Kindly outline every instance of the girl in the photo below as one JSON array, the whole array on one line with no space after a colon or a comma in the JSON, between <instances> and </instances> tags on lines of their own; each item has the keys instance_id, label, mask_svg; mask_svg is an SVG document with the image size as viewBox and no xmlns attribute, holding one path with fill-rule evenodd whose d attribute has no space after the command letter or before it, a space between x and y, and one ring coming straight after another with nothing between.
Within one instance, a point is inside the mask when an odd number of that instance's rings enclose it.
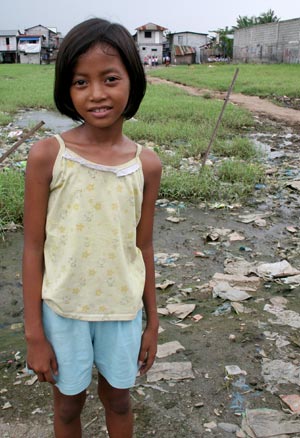
<instances>
[{"instance_id":1,"label":"girl","mask_svg":"<svg viewBox=\"0 0 300 438\"><path fill-rule=\"evenodd\" d=\"M40 382L46 381L53 384L54 400L54 428L56 437L73 438L81 437L80 415L85 401L86 389L90 383L93 363L98 369L98 392L105 409L107 427L110 438L130 438L133 433L133 417L130 405L129 387L133 387L138 368L143 375L153 364L156 352L158 325L156 306L152 235L155 202L158 193L161 173L161 164L155 153L136 144L122 133L123 122L135 114L145 93L146 83L143 67L133 39L126 29L118 24L95 18L75 26L64 39L59 51L56 65L54 97L59 112L83 123L60 135L39 141L31 149L27 163L25 199L23 279L28 368L35 371ZM147 322L142 335L142 309L144 305Z\"/></svg>"}]
</instances>

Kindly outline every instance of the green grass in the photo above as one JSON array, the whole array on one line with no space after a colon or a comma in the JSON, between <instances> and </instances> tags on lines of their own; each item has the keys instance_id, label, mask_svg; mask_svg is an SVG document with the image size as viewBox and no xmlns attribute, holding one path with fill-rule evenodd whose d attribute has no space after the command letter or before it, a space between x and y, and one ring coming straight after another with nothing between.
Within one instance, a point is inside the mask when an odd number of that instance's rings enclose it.
<instances>
[{"instance_id":1,"label":"green grass","mask_svg":"<svg viewBox=\"0 0 300 438\"><path fill-rule=\"evenodd\" d=\"M255 184L264 182L264 171L259 162L259 156L254 146L247 137L247 133L254 123L250 112L233 105L227 105L224 116L211 150L210 159L214 165L200 169L203 155L207 148L217 120L223 105L221 101L189 95L182 90L170 85L149 85L145 98L134 120L125 123L124 130L129 137L138 142L151 145L157 152L163 163L163 173L160 196L172 199L201 200L208 202L221 201L245 201L254 191ZM38 108L54 109L53 94L53 82L54 70L53 66L17 65L0 65L0 124L10 123L17 109ZM8 170L0 170L0 228L11 222L22 223L24 186L24 173L16 168ZM160 72L168 74L178 73L186 77L186 81L199 80L198 85L221 87L227 89L234 71L235 66L218 66L209 70L207 66L195 66L155 70L157 75ZM195 164L194 168L188 165L189 158ZM13 157L18 160L17 154Z\"/></svg>"},{"instance_id":2,"label":"green grass","mask_svg":"<svg viewBox=\"0 0 300 438\"><path fill-rule=\"evenodd\" d=\"M207 147L215 125L222 107L223 103L215 100L209 100L196 96L189 96L184 91L168 85L148 85L146 100L144 100L136 117L137 121L131 121L125 124L125 133L136 141L146 139L162 146L163 145L170 147L176 152L180 151L181 156L196 156L202 153ZM244 129L253 125L253 120L250 113L235 106L229 105L224 115L223 121L218 133L218 137L214 147L215 151L227 149L224 140L232 137Z\"/></svg>"},{"instance_id":3,"label":"green grass","mask_svg":"<svg viewBox=\"0 0 300 438\"><path fill-rule=\"evenodd\" d=\"M53 91L54 69L53 65L35 65L13 64L2 64L0 67L0 126L10 122L13 114L19 109L30 108L41 108L54 109Z\"/></svg>"},{"instance_id":4,"label":"green grass","mask_svg":"<svg viewBox=\"0 0 300 438\"><path fill-rule=\"evenodd\" d=\"M279 96L300 97L300 84L299 80L300 74L300 64L280 64L266 65L242 64L238 65L232 64L227 65L211 64L201 64L203 65L181 66L171 66L169 69L164 67L150 71L148 76L154 76L192 86L204 89L227 91L232 80L236 69L239 68L239 72L234 87L234 91L250 95L255 95L265 97L275 95Z\"/></svg>"},{"instance_id":5,"label":"green grass","mask_svg":"<svg viewBox=\"0 0 300 438\"><path fill-rule=\"evenodd\" d=\"M4 229L6 225L12 222L16 224L22 223L23 215L24 182L24 172L20 170L12 169L5 169L0 172L0 235L2 234Z\"/></svg>"}]
</instances>

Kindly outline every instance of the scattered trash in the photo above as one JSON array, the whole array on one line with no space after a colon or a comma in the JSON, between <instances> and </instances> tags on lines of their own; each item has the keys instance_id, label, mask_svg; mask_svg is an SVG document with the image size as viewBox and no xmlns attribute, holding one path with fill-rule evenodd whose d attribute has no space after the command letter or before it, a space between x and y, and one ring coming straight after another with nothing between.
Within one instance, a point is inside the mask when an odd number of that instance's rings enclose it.
<instances>
[{"instance_id":1,"label":"scattered trash","mask_svg":"<svg viewBox=\"0 0 300 438\"><path fill-rule=\"evenodd\" d=\"M260 287L261 283L261 279L256 276L237 275L225 274L219 273L215 273L212 278L209 284L212 288L219 282L227 282L230 286L234 287L241 288L245 291L250 292L254 292Z\"/></svg>"},{"instance_id":2,"label":"scattered trash","mask_svg":"<svg viewBox=\"0 0 300 438\"><path fill-rule=\"evenodd\" d=\"M287 277L296 275L300 274L300 271L294 268L290 265L290 263L285 260L281 260L283 261L272 263L267 263L261 264L257 266L256 271L257 275L258 275L264 278L274 278Z\"/></svg>"},{"instance_id":3,"label":"scattered trash","mask_svg":"<svg viewBox=\"0 0 300 438\"><path fill-rule=\"evenodd\" d=\"M218 316L230 313L231 311L231 306L230 302L225 302L225 303L218 307L213 313L214 316Z\"/></svg>"},{"instance_id":4,"label":"scattered trash","mask_svg":"<svg viewBox=\"0 0 300 438\"><path fill-rule=\"evenodd\" d=\"M12 131L8 133L7 137L9 138L13 138L20 137L23 133L23 131L21 130L15 130L17 131Z\"/></svg>"},{"instance_id":5,"label":"scattered trash","mask_svg":"<svg viewBox=\"0 0 300 438\"><path fill-rule=\"evenodd\" d=\"M242 235L236 232L234 232L229 235L229 241L232 242L245 240L245 237Z\"/></svg>"},{"instance_id":6,"label":"scattered trash","mask_svg":"<svg viewBox=\"0 0 300 438\"><path fill-rule=\"evenodd\" d=\"M154 257L155 263L156 265L161 266L166 266L170 267L171 266L175 267L176 266L175 262L178 260L180 255L177 253L172 254L162 253L156 253Z\"/></svg>"},{"instance_id":7,"label":"scattered trash","mask_svg":"<svg viewBox=\"0 0 300 438\"><path fill-rule=\"evenodd\" d=\"M156 288L159 289L164 290L171 286L175 284L175 282L170 280L166 280L162 283L156 284Z\"/></svg>"},{"instance_id":8,"label":"scattered trash","mask_svg":"<svg viewBox=\"0 0 300 438\"><path fill-rule=\"evenodd\" d=\"M185 362L155 362L151 369L147 372L147 382L155 382L161 380L176 380L193 379L195 378L194 374L192 370L192 366L191 362Z\"/></svg>"},{"instance_id":9,"label":"scattered trash","mask_svg":"<svg viewBox=\"0 0 300 438\"><path fill-rule=\"evenodd\" d=\"M26 380L24 384L27 386L31 386L38 381L38 377L39 376L35 375L33 376L32 377L32 378L28 380Z\"/></svg>"},{"instance_id":10,"label":"scattered trash","mask_svg":"<svg viewBox=\"0 0 300 438\"><path fill-rule=\"evenodd\" d=\"M220 282L216 284L216 285L213 289L213 297L219 297L225 300L236 301L243 301L248 299L252 297L248 293L232 287L226 282Z\"/></svg>"},{"instance_id":11,"label":"scattered trash","mask_svg":"<svg viewBox=\"0 0 300 438\"><path fill-rule=\"evenodd\" d=\"M193 321L198 322L203 319L203 315L199 314L195 314L197 315L193 315L192 318Z\"/></svg>"},{"instance_id":12,"label":"scattered trash","mask_svg":"<svg viewBox=\"0 0 300 438\"><path fill-rule=\"evenodd\" d=\"M219 422L217 426L221 429L228 433L236 433L239 429L240 431L240 427L237 425L229 423L223 423Z\"/></svg>"},{"instance_id":13,"label":"scattered trash","mask_svg":"<svg viewBox=\"0 0 300 438\"><path fill-rule=\"evenodd\" d=\"M300 420L294 419L291 416L276 410L265 408L260 409L247 409L244 417L242 421L242 430L246 432L252 438L264 438L269 437L284 438L287 434L300 433Z\"/></svg>"},{"instance_id":14,"label":"scattered trash","mask_svg":"<svg viewBox=\"0 0 300 438\"><path fill-rule=\"evenodd\" d=\"M168 304L166 307L169 313L172 314L173 314L182 320L186 318L189 314L193 312L196 306L195 304Z\"/></svg>"},{"instance_id":15,"label":"scattered trash","mask_svg":"<svg viewBox=\"0 0 300 438\"><path fill-rule=\"evenodd\" d=\"M247 375L247 372L243 370L241 370L239 366L235 365L228 365L224 367L228 376L246 375Z\"/></svg>"},{"instance_id":16,"label":"scattered trash","mask_svg":"<svg viewBox=\"0 0 300 438\"><path fill-rule=\"evenodd\" d=\"M273 324L285 325L296 328L300 328L300 314L294 311L290 310L286 310L283 308L278 306L274 306L267 304L264 306L264 310L276 316L278 318L275 320L271 320L269 321Z\"/></svg>"},{"instance_id":17,"label":"scattered trash","mask_svg":"<svg viewBox=\"0 0 300 438\"><path fill-rule=\"evenodd\" d=\"M295 180L293 181L288 183L287 186L288 187L289 187L295 190L300 191L300 180Z\"/></svg>"},{"instance_id":18,"label":"scattered trash","mask_svg":"<svg viewBox=\"0 0 300 438\"><path fill-rule=\"evenodd\" d=\"M300 396L297 394L291 394L287 395L280 395L281 400L286 404L287 404L293 413L295 413L300 414Z\"/></svg>"},{"instance_id":19,"label":"scattered trash","mask_svg":"<svg viewBox=\"0 0 300 438\"><path fill-rule=\"evenodd\" d=\"M207 431L211 431L211 430L216 428L217 426L217 425L214 421L210 421L212 422L204 423L203 425Z\"/></svg>"},{"instance_id":20,"label":"scattered trash","mask_svg":"<svg viewBox=\"0 0 300 438\"><path fill-rule=\"evenodd\" d=\"M165 219L168 221L174 223L179 223L186 220L186 218L182 217L174 216L170 216Z\"/></svg>"},{"instance_id":21,"label":"scattered trash","mask_svg":"<svg viewBox=\"0 0 300 438\"><path fill-rule=\"evenodd\" d=\"M42 414L45 412L40 408L36 408L35 410L30 413L33 415L38 414Z\"/></svg>"},{"instance_id":22,"label":"scattered trash","mask_svg":"<svg viewBox=\"0 0 300 438\"><path fill-rule=\"evenodd\" d=\"M163 344L159 344L157 350L157 355L156 353L157 358L163 358L171 355L181 350L185 350L185 348L177 341L173 341Z\"/></svg>"},{"instance_id":23,"label":"scattered trash","mask_svg":"<svg viewBox=\"0 0 300 438\"><path fill-rule=\"evenodd\" d=\"M267 384L267 388L271 393L278 391L277 384L283 384L292 383L300 386L300 367L289 362L279 359L271 360L267 359L263 359L262 366L262 375L264 379Z\"/></svg>"},{"instance_id":24,"label":"scattered trash","mask_svg":"<svg viewBox=\"0 0 300 438\"><path fill-rule=\"evenodd\" d=\"M247 224L250 223L254 223L255 225L263 227L266 226L266 220L263 218L272 216L271 215L271 213L266 213L264 214L253 214L243 215L239 215L238 218L239 221Z\"/></svg>"}]
</instances>

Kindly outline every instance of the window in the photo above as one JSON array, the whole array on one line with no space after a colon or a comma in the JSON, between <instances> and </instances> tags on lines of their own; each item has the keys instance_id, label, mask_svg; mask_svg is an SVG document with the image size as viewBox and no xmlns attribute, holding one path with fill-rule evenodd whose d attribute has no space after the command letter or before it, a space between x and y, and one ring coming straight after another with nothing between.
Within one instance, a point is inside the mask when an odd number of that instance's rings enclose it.
<instances>
[{"instance_id":1,"label":"window","mask_svg":"<svg viewBox=\"0 0 300 438\"><path fill-rule=\"evenodd\" d=\"M152 48L151 51L153 52L157 52L157 49L156 48Z\"/></svg>"},{"instance_id":2,"label":"window","mask_svg":"<svg viewBox=\"0 0 300 438\"><path fill-rule=\"evenodd\" d=\"M6 45L9 45L10 44L9 39L10 38L6 37Z\"/></svg>"},{"instance_id":3,"label":"window","mask_svg":"<svg viewBox=\"0 0 300 438\"><path fill-rule=\"evenodd\" d=\"M183 36L178 36L178 45L183 45Z\"/></svg>"},{"instance_id":4,"label":"window","mask_svg":"<svg viewBox=\"0 0 300 438\"><path fill-rule=\"evenodd\" d=\"M144 37L147 38L151 38L152 36L152 32L150 31L145 31L144 33Z\"/></svg>"}]
</instances>

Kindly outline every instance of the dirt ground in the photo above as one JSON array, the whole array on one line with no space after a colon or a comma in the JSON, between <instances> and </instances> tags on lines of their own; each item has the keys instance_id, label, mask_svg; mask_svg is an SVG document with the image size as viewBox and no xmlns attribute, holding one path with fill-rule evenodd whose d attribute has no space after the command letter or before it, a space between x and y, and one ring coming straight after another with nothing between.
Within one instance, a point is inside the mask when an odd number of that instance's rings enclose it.
<instances>
[{"instance_id":1,"label":"dirt ground","mask_svg":"<svg viewBox=\"0 0 300 438\"><path fill-rule=\"evenodd\" d=\"M282 108L277 107L278 114L265 117L266 110L255 111L252 138L267 151L265 161L269 177L266 186L258 187L246 206L234 205L192 205L185 203L159 202L157 206L154 240L156 257L157 291L161 329L159 345L178 340L180 344L176 353L157 359L157 364L170 363L171 376L149 373L148 378L139 378L131 392L136 423L135 438L154 436L159 438L242 437L271 436L247 432L243 422L249 411L270 409L290 416L290 411L279 395L299 394L300 358L297 317L300 312L299 284L293 288L278 278L246 274L247 278L259 280L259 285L248 292L251 296L237 306L227 299L214 296L211 280L216 273L225 274L236 262L252 264L276 263L286 259L293 268L300 269L299 191L295 182L299 180L300 144L299 129L291 116L278 115ZM32 381L30 377L22 373L25 357L22 322L21 271L22 231L7 234L5 241L0 242L0 299L1 313L0 358L1 362L0 407L1 411L0 436L8 438L51 438L53 416L49 386ZM94 374L82 419L84 437L106 437L103 413L96 396L96 378ZM285 309L293 312L293 319L279 320L277 315L267 310L277 296L285 300ZM185 317L167 313L166 308L172 304L191 304L196 307ZM266 371L266 364L278 364L284 362L284 370L293 369L293 378L284 378L285 372L275 375L270 367ZM287 428L278 437L300 437L300 429ZM224 367L237 365L241 372L236 375ZM245 291L247 282L244 277L239 289ZM174 371L179 362L182 368L177 376Z\"/></svg>"}]
</instances>

